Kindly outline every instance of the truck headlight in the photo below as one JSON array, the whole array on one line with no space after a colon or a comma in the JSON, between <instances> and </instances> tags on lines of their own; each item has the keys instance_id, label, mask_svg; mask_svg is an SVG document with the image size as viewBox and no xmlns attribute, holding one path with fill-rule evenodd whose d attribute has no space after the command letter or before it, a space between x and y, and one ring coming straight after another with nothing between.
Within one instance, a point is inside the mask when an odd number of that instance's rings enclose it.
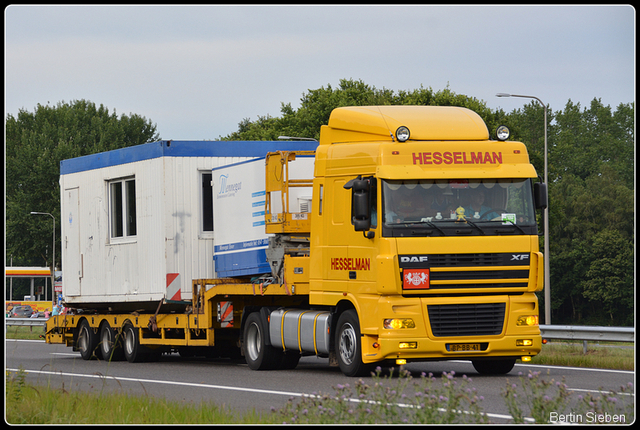
<instances>
[{"instance_id":1,"label":"truck headlight","mask_svg":"<svg viewBox=\"0 0 640 430\"><path fill-rule=\"evenodd\" d=\"M410 132L408 128L405 126L400 126L396 131L396 137L399 142L404 142L408 140L410 136Z\"/></svg>"},{"instance_id":2,"label":"truck headlight","mask_svg":"<svg viewBox=\"0 0 640 430\"><path fill-rule=\"evenodd\" d=\"M504 141L508 139L510 135L510 131L507 126L502 125L497 128L496 133L497 139L501 141Z\"/></svg>"},{"instance_id":3,"label":"truck headlight","mask_svg":"<svg viewBox=\"0 0 640 430\"><path fill-rule=\"evenodd\" d=\"M411 328L415 328L415 324L413 320L409 318L396 318L394 319L385 319L383 322L383 327L386 329L398 329Z\"/></svg>"},{"instance_id":4,"label":"truck headlight","mask_svg":"<svg viewBox=\"0 0 640 430\"><path fill-rule=\"evenodd\" d=\"M526 316L520 316L517 320L516 325L519 326L537 326L539 323L539 319L538 315L528 315Z\"/></svg>"}]
</instances>

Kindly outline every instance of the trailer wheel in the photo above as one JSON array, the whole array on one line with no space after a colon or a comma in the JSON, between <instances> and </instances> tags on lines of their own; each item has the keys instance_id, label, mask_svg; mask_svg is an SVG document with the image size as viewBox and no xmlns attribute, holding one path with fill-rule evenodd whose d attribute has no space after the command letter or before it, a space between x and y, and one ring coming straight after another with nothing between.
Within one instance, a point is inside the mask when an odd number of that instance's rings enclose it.
<instances>
[{"instance_id":1,"label":"trailer wheel","mask_svg":"<svg viewBox=\"0 0 640 430\"><path fill-rule=\"evenodd\" d=\"M282 353L270 345L266 345L266 338L267 334L261 317L259 312L254 312L249 315L246 320L243 335L243 350L246 362L252 370L269 370L274 369L280 365Z\"/></svg>"},{"instance_id":2,"label":"trailer wheel","mask_svg":"<svg viewBox=\"0 0 640 430\"><path fill-rule=\"evenodd\" d=\"M105 321L100 328L100 350L103 360L108 361L121 361L124 357L122 346L121 335L115 330Z\"/></svg>"},{"instance_id":3,"label":"trailer wheel","mask_svg":"<svg viewBox=\"0 0 640 430\"><path fill-rule=\"evenodd\" d=\"M86 320L84 320L80 323L77 340L77 349L81 355L84 360L89 360L95 356L94 354L98 346L98 335L95 333Z\"/></svg>"},{"instance_id":4,"label":"trailer wheel","mask_svg":"<svg viewBox=\"0 0 640 430\"><path fill-rule=\"evenodd\" d=\"M496 375L501 375L509 373L513 368L515 364L516 359L498 359L494 360L472 360L473 367L481 374Z\"/></svg>"},{"instance_id":5,"label":"trailer wheel","mask_svg":"<svg viewBox=\"0 0 640 430\"><path fill-rule=\"evenodd\" d=\"M139 338L138 329L134 327L131 323L126 323L122 330L124 355L127 361L132 363L144 361L146 357L142 352L142 346L140 345Z\"/></svg>"},{"instance_id":6,"label":"trailer wheel","mask_svg":"<svg viewBox=\"0 0 640 430\"><path fill-rule=\"evenodd\" d=\"M368 375L372 367L371 365L365 365L362 360L361 345L361 336L358 317L355 310L349 310L342 313L338 319L335 343L336 347L336 354L339 366L342 372L347 376L363 376Z\"/></svg>"}]
</instances>

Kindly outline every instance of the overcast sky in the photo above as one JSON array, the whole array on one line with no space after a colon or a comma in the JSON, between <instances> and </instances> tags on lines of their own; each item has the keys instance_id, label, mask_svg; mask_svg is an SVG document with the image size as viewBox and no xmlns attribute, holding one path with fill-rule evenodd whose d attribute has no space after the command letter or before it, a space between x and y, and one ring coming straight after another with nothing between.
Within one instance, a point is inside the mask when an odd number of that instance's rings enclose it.
<instances>
[{"instance_id":1,"label":"overcast sky","mask_svg":"<svg viewBox=\"0 0 640 430\"><path fill-rule=\"evenodd\" d=\"M311 89L339 85L340 79L360 79L370 86L397 91L431 87L435 92L448 86L453 92L481 99L491 108L502 107L507 113L531 101L523 99L494 97L499 92L537 96L554 110L563 110L569 99L585 108L597 97L612 108L635 101L635 10L628 5L615 6L10 6L5 9L5 113L15 115L21 109L33 112L36 106L85 99L114 110L118 115L136 113L154 122L162 139L187 140L214 140L237 130L238 123L247 118L254 120L264 115L280 116L281 102L299 108L301 97Z\"/></svg>"}]
</instances>

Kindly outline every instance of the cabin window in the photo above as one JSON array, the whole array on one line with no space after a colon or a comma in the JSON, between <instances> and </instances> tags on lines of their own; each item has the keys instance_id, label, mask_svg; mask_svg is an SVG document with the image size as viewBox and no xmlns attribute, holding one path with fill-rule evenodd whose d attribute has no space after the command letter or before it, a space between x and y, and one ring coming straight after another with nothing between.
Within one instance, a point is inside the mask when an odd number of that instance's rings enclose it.
<instances>
[{"instance_id":1,"label":"cabin window","mask_svg":"<svg viewBox=\"0 0 640 430\"><path fill-rule=\"evenodd\" d=\"M135 178L126 178L109 182L110 222L110 234L111 238L120 238L136 236L137 232L136 213L136 203Z\"/></svg>"}]
</instances>

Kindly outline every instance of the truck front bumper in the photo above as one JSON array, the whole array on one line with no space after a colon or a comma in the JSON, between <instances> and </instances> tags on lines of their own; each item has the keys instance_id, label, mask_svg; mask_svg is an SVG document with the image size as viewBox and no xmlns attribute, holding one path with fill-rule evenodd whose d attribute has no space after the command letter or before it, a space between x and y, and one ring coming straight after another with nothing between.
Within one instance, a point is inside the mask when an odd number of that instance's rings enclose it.
<instances>
[{"instance_id":1,"label":"truck front bumper","mask_svg":"<svg viewBox=\"0 0 640 430\"><path fill-rule=\"evenodd\" d=\"M410 298L389 296L381 298L370 312L363 312L365 321L362 339L362 356L365 363L387 360L440 360L535 356L541 351L542 340L537 320L538 310L537 299L533 293L513 296L435 297ZM447 308L446 318L438 319L437 313L430 319L428 307ZM387 323L392 320L398 324ZM435 329L433 323L438 325Z\"/></svg>"},{"instance_id":2,"label":"truck front bumper","mask_svg":"<svg viewBox=\"0 0 640 430\"><path fill-rule=\"evenodd\" d=\"M466 338L457 338L435 339L420 337L403 336L403 338L363 335L362 340L363 362L370 363L387 360L394 360L403 359L409 361L470 359L486 357L512 357L535 356L541 351L541 335L530 335L524 334L515 336L503 336L499 338L490 338L484 337L480 339Z\"/></svg>"}]
</instances>

